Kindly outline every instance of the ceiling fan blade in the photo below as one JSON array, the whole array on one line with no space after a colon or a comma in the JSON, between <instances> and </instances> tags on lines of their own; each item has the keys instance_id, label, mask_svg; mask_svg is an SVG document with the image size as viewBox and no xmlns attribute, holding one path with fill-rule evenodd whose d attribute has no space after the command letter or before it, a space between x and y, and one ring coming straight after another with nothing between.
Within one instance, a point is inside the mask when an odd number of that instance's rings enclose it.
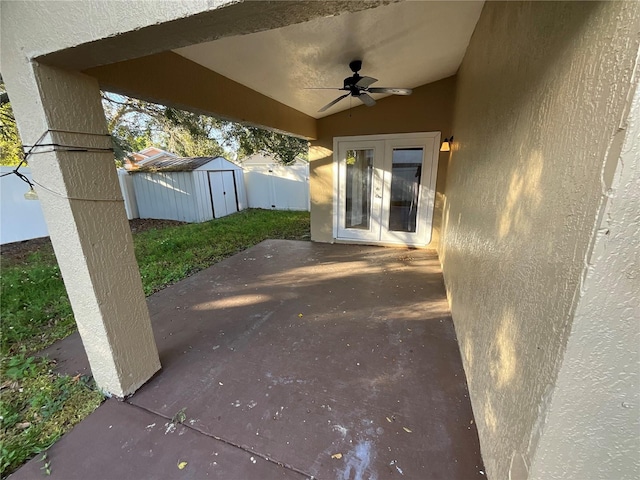
<instances>
[{"instance_id":1,"label":"ceiling fan blade","mask_svg":"<svg viewBox=\"0 0 640 480\"><path fill-rule=\"evenodd\" d=\"M360 78L360 79L355 85L359 87L366 88L379 80L376 79L371 77L365 76Z\"/></svg>"},{"instance_id":2,"label":"ceiling fan blade","mask_svg":"<svg viewBox=\"0 0 640 480\"><path fill-rule=\"evenodd\" d=\"M359 99L367 106L370 107L375 105L376 101L370 96L366 93L361 93L356 97Z\"/></svg>"},{"instance_id":3,"label":"ceiling fan blade","mask_svg":"<svg viewBox=\"0 0 640 480\"><path fill-rule=\"evenodd\" d=\"M386 93L398 95L412 95L412 89L401 88L383 87L373 87L367 89L367 92L372 93Z\"/></svg>"},{"instance_id":4,"label":"ceiling fan blade","mask_svg":"<svg viewBox=\"0 0 640 480\"><path fill-rule=\"evenodd\" d=\"M344 90L344 88L342 87L305 87L302 89L321 90Z\"/></svg>"},{"instance_id":5,"label":"ceiling fan blade","mask_svg":"<svg viewBox=\"0 0 640 480\"><path fill-rule=\"evenodd\" d=\"M350 95L349 93L346 94L341 96L331 102L323 107L319 110L318 109L318 113L324 112L325 111L332 106L337 103L341 100Z\"/></svg>"}]
</instances>

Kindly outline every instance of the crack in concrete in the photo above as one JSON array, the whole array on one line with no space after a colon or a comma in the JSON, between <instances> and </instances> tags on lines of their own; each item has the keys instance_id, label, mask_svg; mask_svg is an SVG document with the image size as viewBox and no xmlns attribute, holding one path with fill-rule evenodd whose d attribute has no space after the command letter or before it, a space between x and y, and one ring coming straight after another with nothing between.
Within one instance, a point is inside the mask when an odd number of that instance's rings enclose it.
<instances>
[{"instance_id":1,"label":"crack in concrete","mask_svg":"<svg viewBox=\"0 0 640 480\"><path fill-rule=\"evenodd\" d=\"M238 444L229 440L210 433L206 432L186 423L178 422L182 426L193 431L228 445L260 458L264 460L303 476L309 480L319 480L314 476L294 466L270 457L260 452L253 450L246 446ZM124 403L171 422L172 419L159 413L141 406L129 402L125 399Z\"/></svg>"}]
</instances>

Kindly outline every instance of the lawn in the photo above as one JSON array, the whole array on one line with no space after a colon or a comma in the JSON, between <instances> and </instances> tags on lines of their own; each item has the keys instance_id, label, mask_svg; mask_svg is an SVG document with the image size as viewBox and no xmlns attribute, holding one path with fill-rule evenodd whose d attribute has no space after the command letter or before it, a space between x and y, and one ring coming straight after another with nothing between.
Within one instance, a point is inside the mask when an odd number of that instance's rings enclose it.
<instances>
[{"instance_id":1,"label":"lawn","mask_svg":"<svg viewBox=\"0 0 640 480\"><path fill-rule=\"evenodd\" d=\"M27 460L48 447L100 404L103 399L90 378L62 376L54 373L54 362L34 356L36 352L73 332L75 324L58 265L50 245L45 244L23 258L2 258L0 313L2 320L0 335L1 360L0 393L1 450L0 475L5 477ZM262 210L249 210L231 216L199 224L189 224L133 233L136 255L145 292L148 295L268 238L309 239L309 214L305 212L282 212ZM48 463L43 459L43 474L47 473Z\"/></svg>"}]
</instances>

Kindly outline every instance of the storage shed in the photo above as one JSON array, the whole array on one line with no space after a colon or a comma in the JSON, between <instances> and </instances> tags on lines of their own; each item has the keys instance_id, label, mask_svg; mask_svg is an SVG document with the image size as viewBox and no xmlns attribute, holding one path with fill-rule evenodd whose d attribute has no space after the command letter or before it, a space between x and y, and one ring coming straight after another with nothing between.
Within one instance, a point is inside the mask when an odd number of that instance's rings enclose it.
<instances>
[{"instance_id":1,"label":"storage shed","mask_svg":"<svg viewBox=\"0 0 640 480\"><path fill-rule=\"evenodd\" d=\"M197 223L225 216L247 208L247 203L242 168L222 157L205 157L183 158L166 155L146 162L141 168L131 171L140 218L166 219Z\"/></svg>"}]
</instances>

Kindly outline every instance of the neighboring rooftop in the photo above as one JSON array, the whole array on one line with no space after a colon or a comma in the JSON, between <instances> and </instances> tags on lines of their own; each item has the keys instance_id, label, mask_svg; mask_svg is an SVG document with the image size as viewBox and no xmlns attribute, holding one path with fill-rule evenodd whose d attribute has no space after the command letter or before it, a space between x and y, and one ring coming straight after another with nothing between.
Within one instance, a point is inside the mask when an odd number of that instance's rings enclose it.
<instances>
[{"instance_id":1,"label":"neighboring rooftop","mask_svg":"<svg viewBox=\"0 0 640 480\"><path fill-rule=\"evenodd\" d=\"M146 161L135 170L138 171L161 171L165 172L186 171L193 171L217 159L226 160L222 157L177 157L166 155Z\"/></svg>"},{"instance_id":2,"label":"neighboring rooftop","mask_svg":"<svg viewBox=\"0 0 640 480\"><path fill-rule=\"evenodd\" d=\"M125 164L125 168L130 171L153 172L161 171L165 172L192 171L203 167L211 162L215 162L211 167L215 170L228 170L241 168L234 163L220 156L194 157L179 157L175 154L155 147L148 147L138 152L129 154Z\"/></svg>"},{"instance_id":3,"label":"neighboring rooftop","mask_svg":"<svg viewBox=\"0 0 640 480\"><path fill-rule=\"evenodd\" d=\"M163 150L159 148L151 146L144 149L138 152L128 154L124 164L126 170L135 170L146 164L148 162L153 159L168 157L177 158L177 155Z\"/></svg>"}]
</instances>

